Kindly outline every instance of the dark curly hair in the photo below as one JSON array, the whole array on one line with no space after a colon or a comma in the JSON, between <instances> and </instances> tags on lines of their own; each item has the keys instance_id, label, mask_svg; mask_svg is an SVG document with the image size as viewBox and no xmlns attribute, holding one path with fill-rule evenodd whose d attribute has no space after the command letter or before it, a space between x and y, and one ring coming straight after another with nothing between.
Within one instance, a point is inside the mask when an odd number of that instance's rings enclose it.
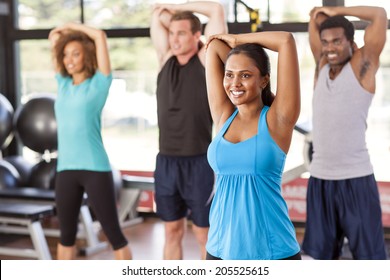
<instances>
[{"instance_id":1,"label":"dark curly hair","mask_svg":"<svg viewBox=\"0 0 390 280\"><path fill-rule=\"evenodd\" d=\"M352 42L354 41L354 37L355 29L352 23L343 16L331 16L333 17L329 17L324 21L322 22L319 28L319 31L320 35L323 30L332 28L336 28L340 27L344 29L344 33L347 39Z\"/></svg>"},{"instance_id":2,"label":"dark curly hair","mask_svg":"<svg viewBox=\"0 0 390 280\"><path fill-rule=\"evenodd\" d=\"M67 44L74 41L80 42L83 48L84 58L84 64L86 73L88 78L93 76L95 73L97 68L97 64L96 49L94 41L89 37L85 33L77 31L69 31L69 32L62 34L57 41L54 48L54 56L59 68L59 71L62 76L70 76L65 67L63 62L64 54L64 49Z\"/></svg>"},{"instance_id":3,"label":"dark curly hair","mask_svg":"<svg viewBox=\"0 0 390 280\"><path fill-rule=\"evenodd\" d=\"M266 75L270 76L270 72L271 70L269 57L263 47L257 44L247 43L248 44L243 44L236 47L231 50L228 55L227 60L230 56L238 54L243 54L252 59L255 65L259 70L262 76L266 76ZM270 107L275 97L271 91L270 80L262 91L262 98L263 104Z\"/></svg>"}]
</instances>

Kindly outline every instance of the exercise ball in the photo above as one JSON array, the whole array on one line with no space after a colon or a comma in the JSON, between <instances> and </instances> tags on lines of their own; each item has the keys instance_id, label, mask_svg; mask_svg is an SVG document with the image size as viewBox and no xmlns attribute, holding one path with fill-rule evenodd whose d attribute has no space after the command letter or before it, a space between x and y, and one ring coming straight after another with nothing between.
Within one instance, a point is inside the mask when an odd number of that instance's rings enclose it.
<instances>
[{"instance_id":1,"label":"exercise ball","mask_svg":"<svg viewBox=\"0 0 390 280\"><path fill-rule=\"evenodd\" d=\"M32 167L29 183L29 187L40 188L38 189L54 190L55 188L55 181L57 161L56 159L51 159L49 162L42 160Z\"/></svg>"},{"instance_id":2,"label":"exercise ball","mask_svg":"<svg viewBox=\"0 0 390 280\"><path fill-rule=\"evenodd\" d=\"M20 186L27 186L29 182L29 179L31 175L32 168L34 164L26 160L26 159L19 155L14 155L12 156L8 156L4 158L5 161L10 163L13 167L15 167L18 172L20 176Z\"/></svg>"},{"instance_id":3,"label":"exercise ball","mask_svg":"<svg viewBox=\"0 0 390 280\"><path fill-rule=\"evenodd\" d=\"M12 122L14 114L14 111L12 106L10 102L1 94L0 95L0 150L7 147L9 143L10 143L13 137L13 126Z\"/></svg>"},{"instance_id":4,"label":"exercise ball","mask_svg":"<svg viewBox=\"0 0 390 280\"><path fill-rule=\"evenodd\" d=\"M25 146L38 153L43 153L46 151L55 151L57 148L57 125L54 110L55 96L47 94L48 95L37 95L33 96L24 104L17 108L14 117L14 123L18 137Z\"/></svg>"},{"instance_id":5,"label":"exercise ball","mask_svg":"<svg viewBox=\"0 0 390 280\"><path fill-rule=\"evenodd\" d=\"M15 188L19 187L20 183L20 177L18 172L15 167L13 167L10 163L3 160L0 160L0 189L6 189Z\"/></svg>"}]
</instances>

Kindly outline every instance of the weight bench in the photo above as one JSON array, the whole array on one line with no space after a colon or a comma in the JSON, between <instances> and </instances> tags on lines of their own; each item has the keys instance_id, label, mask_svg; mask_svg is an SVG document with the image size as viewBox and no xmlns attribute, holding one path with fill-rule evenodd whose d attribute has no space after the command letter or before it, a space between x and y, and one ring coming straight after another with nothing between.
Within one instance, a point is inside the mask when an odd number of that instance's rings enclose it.
<instances>
[{"instance_id":1,"label":"weight bench","mask_svg":"<svg viewBox=\"0 0 390 280\"><path fill-rule=\"evenodd\" d=\"M154 177L139 176L127 175L122 175L123 188L121 189L119 206L118 213L120 223L122 227L124 227L137 224L143 221L142 217L138 217L137 208L140 196L142 191L147 190L154 190Z\"/></svg>"},{"instance_id":2,"label":"weight bench","mask_svg":"<svg viewBox=\"0 0 390 280\"><path fill-rule=\"evenodd\" d=\"M21 188L0 189L0 201L19 203L21 202L42 205L50 205L55 208L55 192L52 190L48 190L26 187ZM89 255L106 248L108 246L107 242L100 242L97 233L99 229L94 223L85 198L80 210L80 217L79 215L81 229L80 227L77 237L86 240L86 247L80 249L80 254L85 255ZM60 233L59 229L52 229L44 228L43 231L46 236L59 237ZM20 228L12 228L8 227L6 229L0 225L0 232L13 230L21 234L24 233L29 233L25 230L21 230Z\"/></svg>"},{"instance_id":3,"label":"weight bench","mask_svg":"<svg viewBox=\"0 0 390 280\"><path fill-rule=\"evenodd\" d=\"M40 221L41 219L52 216L54 213L54 207L50 205L42 205L19 203L0 203L0 222L5 230L10 225L16 225L20 228L23 228L27 230L33 244L33 249L28 249L4 247L0 247L0 254L4 255L24 257L35 258L43 260L51 260L51 255L48 246ZM10 233L14 233L12 230Z\"/></svg>"}]
</instances>

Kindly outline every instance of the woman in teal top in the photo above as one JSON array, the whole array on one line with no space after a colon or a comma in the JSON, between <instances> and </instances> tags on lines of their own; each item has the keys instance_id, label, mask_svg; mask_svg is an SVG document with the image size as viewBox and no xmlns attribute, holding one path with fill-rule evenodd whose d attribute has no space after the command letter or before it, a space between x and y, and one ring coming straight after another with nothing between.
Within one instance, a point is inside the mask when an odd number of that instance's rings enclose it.
<instances>
[{"instance_id":1,"label":"woman in teal top","mask_svg":"<svg viewBox=\"0 0 390 280\"><path fill-rule=\"evenodd\" d=\"M101 114L107 98L112 79L110 63L105 32L81 24L69 23L51 30L49 37L52 43L58 87L58 95L55 105L55 112L58 130L58 157L56 181L56 207L59 220L61 236L57 249L57 259L71 259L75 257L75 245L78 223L79 212L84 192L88 194L88 201L94 212L114 250L115 259L131 259L131 254L127 241L120 228L114 194L114 187L110 163L102 141L101 132Z\"/></svg>"},{"instance_id":2,"label":"woman in teal top","mask_svg":"<svg viewBox=\"0 0 390 280\"><path fill-rule=\"evenodd\" d=\"M210 227L206 249L208 253L207 259L269 260L276 259L301 259L299 245L296 239L294 227L288 215L288 208L281 194L281 181L286 155L290 146L293 130L300 111L300 91L298 61L294 37L288 32L260 32L234 35L230 34L216 35L210 38L207 47L206 70L207 87L211 111L217 134L210 145L208 152L208 160L216 175L216 191L210 211ZM277 83L275 95L270 91L270 67L269 59L263 47L278 52Z\"/></svg>"}]
</instances>

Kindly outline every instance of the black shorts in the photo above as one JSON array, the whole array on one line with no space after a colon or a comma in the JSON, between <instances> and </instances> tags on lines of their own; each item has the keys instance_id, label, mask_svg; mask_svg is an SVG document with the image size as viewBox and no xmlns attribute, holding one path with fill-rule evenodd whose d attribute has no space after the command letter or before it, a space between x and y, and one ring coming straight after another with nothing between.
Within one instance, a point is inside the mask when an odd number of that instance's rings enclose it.
<instances>
[{"instance_id":1,"label":"black shorts","mask_svg":"<svg viewBox=\"0 0 390 280\"><path fill-rule=\"evenodd\" d=\"M182 157L169 156L158 154L156 162L156 169L154 174L155 178L155 198L157 209L157 213L163 221L176 221L189 215L196 226L205 227L209 227L209 214L211 202L213 194L214 174L208 163L206 155Z\"/></svg>"},{"instance_id":2,"label":"black shorts","mask_svg":"<svg viewBox=\"0 0 390 280\"><path fill-rule=\"evenodd\" d=\"M378 190L374 175L342 180L323 180L312 177L309 179L307 195L307 216L305 234L303 242L302 249L305 253L316 259L338 259L341 255L345 237L347 238L350 250L354 259L386 259L386 250L385 246L380 203Z\"/></svg>"}]
</instances>

